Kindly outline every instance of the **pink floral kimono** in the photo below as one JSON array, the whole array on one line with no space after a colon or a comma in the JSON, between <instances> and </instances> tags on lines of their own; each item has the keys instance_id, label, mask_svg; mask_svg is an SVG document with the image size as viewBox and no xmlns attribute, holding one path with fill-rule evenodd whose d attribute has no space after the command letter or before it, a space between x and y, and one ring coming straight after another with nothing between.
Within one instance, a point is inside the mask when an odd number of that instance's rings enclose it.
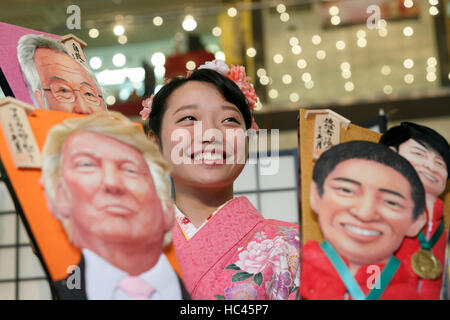
<instances>
[{"instance_id":1,"label":"pink floral kimono","mask_svg":"<svg viewBox=\"0 0 450 320\"><path fill-rule=\"evenodd\" d=\"M298 292L300 271L299 266L299 230L298 225L275 220L264 219L246 197L239 197L230 201L217 211L209 219L195 235L189 238L179 219L172 230L173 241L183 276L183 280L192 299L242 300L247 299L298 299Z\"/></svg>"}]
</instances>

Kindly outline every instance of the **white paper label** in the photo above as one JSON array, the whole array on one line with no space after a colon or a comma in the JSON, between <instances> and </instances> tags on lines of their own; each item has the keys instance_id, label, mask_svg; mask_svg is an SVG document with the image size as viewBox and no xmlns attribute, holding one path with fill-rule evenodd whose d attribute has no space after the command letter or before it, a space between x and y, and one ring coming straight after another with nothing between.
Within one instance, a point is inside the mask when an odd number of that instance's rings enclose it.
<instances>
[{"instance_id":1,"label":"white paper label","mask_svg":"<svg viewBox=\"0 0 450 320\"><path fill-rule=\"evenodd\" d=\"M5 137L7 141L8 147L13 158L15 164L17 168L41 168L42 161L39 149L24 109L13 105L7 105L0 108L0 123Z\"/></svg>"},{"instance_id":2,"label":"white paper label","mask_svg":"<svg viewBox=\"0 0 450 320\"><path fill-rule=\"evenodd\" d=\"M340 120L328 114L319 114L315 116L315 121L313 145L313 159L318 159L321 154L333 146L340 143Z\"/></svg>"}]
</instances>

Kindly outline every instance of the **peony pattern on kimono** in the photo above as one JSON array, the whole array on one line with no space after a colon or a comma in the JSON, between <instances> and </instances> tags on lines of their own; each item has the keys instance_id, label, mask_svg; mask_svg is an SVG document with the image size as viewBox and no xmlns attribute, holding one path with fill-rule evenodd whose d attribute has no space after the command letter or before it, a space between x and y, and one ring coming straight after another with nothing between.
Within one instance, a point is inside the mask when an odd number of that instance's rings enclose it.
<instances>
[{"instance_id":1,"label":"peony pattern on kimono","mask_svg":"<svg viewBox=\"0 0 450 320\"><path fill-rule=\"evenodd\" d=\"M265 232L257 232L250 238L245 247L241 247L239 252L237 261L225 267L225 270L231 270L236 271L231 277L231 285L224 290L225 295L214 295L216 299L223 300L256 299L258 289L263 289L267 299L281 300L288 299L291 293L298 291L299 279L299 237L298 230L292 227L289 228L278 226L278 231L275 233L274 238L270 238Z\"/></svg>"},{"instance_id":2,"label":"peony pattern on kimono","mask_svg":"<svg viewBox=\"0 0 450 320\"><path fill-rule=\"evenodd\" d=\"M266 292L268 293L268 297L273 300L287 300L289 296L292 282L291 275L289 272L283 272L281 273L275 273L271 281L266 282L265 286L266 288Z\"/></svg>"},{"instance_id":3,"label":"peony pattern on kimono","mask_svg":"<svg viewBox=\"0 0 450 320\"><path fill-rule=\"evenodd\" d=\"M260 232L255 233L255 239L260 240L260 241L267 238L267 236L265 232L262 231Z\"/></svg>"},{"instance_id":4,"label":"peony pattern on kimono","mask_svg":"<svg viewBox=\"0 0 450 320\"><path fill-rule=\"evenodd\" d=\"M230 287L225 289L225 299L228 300L255 300L257 297L257 292L251 284L243 282L245 283L236 283L234 284Z\"/></svg>"}]
</instances>

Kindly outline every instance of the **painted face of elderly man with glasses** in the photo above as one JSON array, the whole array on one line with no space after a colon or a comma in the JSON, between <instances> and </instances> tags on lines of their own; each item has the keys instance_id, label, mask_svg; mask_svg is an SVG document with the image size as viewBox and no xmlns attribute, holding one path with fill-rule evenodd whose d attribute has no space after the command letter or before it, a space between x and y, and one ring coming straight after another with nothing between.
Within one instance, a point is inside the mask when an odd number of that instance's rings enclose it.
<instances>
[{"instance_id":1,"label":"painted face of elderly man with glasses","mask_svg":"<svg viewBox=\"0 0 450 320\"><path fill-rule=\"evenodd\" d=\"M41 35L28 34L22 37L18 43L18 59L28 88L33 101L37 108L68 112L82 114L90 114L97 111L106 110L106 108L100 88L92 72L87 68L72 58L63 44L51 38Z\"/></svg>"}]
</instances>

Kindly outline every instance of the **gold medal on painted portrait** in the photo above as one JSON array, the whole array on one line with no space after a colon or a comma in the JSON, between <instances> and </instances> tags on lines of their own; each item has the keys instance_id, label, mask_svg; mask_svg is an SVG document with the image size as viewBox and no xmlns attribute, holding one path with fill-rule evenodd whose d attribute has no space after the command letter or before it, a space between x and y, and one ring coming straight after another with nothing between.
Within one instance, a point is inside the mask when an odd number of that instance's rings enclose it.
<instances>
[{"instance_id":1,"label":"gold medal on painted portrait","mask_svg":"<svg viewBox=\"0 0 450 320\"><path fill-rule=\"evenodd\" d=\"M434 256L431 250L420 249L412 256L411 261L411 265L413 270L419 277L430 280L434 280L440 277L442 273L442 266L438 259Z\"/></svg>"}]
</instances>

